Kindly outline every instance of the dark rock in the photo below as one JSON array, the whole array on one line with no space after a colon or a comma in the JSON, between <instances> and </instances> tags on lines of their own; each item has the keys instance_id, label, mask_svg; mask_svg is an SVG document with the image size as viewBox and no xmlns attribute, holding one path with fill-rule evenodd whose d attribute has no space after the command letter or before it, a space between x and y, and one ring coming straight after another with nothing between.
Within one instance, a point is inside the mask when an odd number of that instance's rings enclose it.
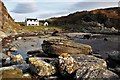
<instances>
[{"instance_id":1,"label":"dark rock","mask_svg":"<svg viewBox=\"0 0 120 80\"><path fill-rule=\"evenodd\" d=\"M104 38L104 41L108 41L108 39L106 38Z\"/></svg>"},{"instance_id":2,"label":"dark rock","mask_svg":"<svg viewBox=\"0 0 120 80\"><path fill-rule=\"evenodd\" d=\"M109 58L116 61L120 61L120 51L113 51L112 53L108 53L108 58Z\"/></svg>"},{"instance_id":3,"label":"dark rock","mask_svg":"<svg viewBox=\"0 0 120 80\"><path fill-rule=\"evenodd\" d=\"M47 57L49 55L45 54L42 50L36 50L34 51L29 51L27 52L28 56L33 55L31 56L40 57Z\"/></svg>"},{"instance_id":4,"label":"dark rock","mask_svg":"<svg viewBox=\"0 0 120 80\"><path fill-rule=\"evenodd\" d=\"M91 35L85 35L84 34L83 39L90 39L91 37Z\"/></svg>"},{"instance_id":5,"label":"dark rock","mask_svg":"<svg viewBox=\"0 0 120 80\"><path fill-rule=\"evenodd\" d=\"M44 41L43 40L42 48L44 52L48 54L48 55L53 57L58 56L63 53L76 54L89 54L93 51L92 50L91 46L85 44L81 44L66 40L58 39L50 39L52 40Z\"/></svg>"},{"instance_id":6,"label":"dark rock","mask_svg":"<svg viewBox=\"0 0 120 80\"><path fill-rule=\"evenodd\" d=\"M108 69L115 72L120 76L120 52L118 51L113 51L112 53L108 53L108 58L106 59L108 67Z\"/></svg>"},{"instance_id":7,"label":"dark rock","mask_svg":"<svg viewBox=\"0 0 120 80\"><path fill-rule=\"evenodd\" d=\"M58 36L57 33L58 35L58 31L55 31L50 35L54 36Z\"/></svg>"}]
</instances>

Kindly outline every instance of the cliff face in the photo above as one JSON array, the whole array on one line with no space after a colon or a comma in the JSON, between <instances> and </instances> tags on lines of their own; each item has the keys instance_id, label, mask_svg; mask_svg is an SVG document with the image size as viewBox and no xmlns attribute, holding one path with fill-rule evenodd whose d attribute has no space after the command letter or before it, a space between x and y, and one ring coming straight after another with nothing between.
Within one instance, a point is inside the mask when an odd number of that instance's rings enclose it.
<instances>
[{"instance_id":1,"label":"cliff face","mask_svg":"<svg viewBox=\"0 0 120 80\"><path fill-rule=\"evenodd\" d=\"M117 29L120 29L120 9L119 7L116 7L112 8L100 9L89 11L78 12L71 14L70 15L57 18L52 18L47 20L53 25L76 25L83 24L87 24L91 22L94 23L98 23L104 26L105 27L109 28L113 27Z\"/></svg>"},{"instance_id":2,"label":"cliff face","mask_svg":"<svg viewBox=\"0 0 120 80\"><path fill-rule=\"evenodd\" d=\"M17 32L18 29L20 29L20 26L14 22L14 20L10 15L7 10L7 9L2 1L0 1L0 31L2 31L8 35L9 35L13 33Z\"/></svg>"}]
</instances>

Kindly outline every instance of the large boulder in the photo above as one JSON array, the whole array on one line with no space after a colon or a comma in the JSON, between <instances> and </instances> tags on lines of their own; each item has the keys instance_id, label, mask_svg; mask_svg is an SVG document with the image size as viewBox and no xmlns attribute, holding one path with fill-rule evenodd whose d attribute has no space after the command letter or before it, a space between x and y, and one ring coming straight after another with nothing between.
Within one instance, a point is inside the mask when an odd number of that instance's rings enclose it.
<instances>
[{"instance_id":1,"label":"large boulder","mask_svg":"<svg viewBox=\"0 0 120 80\"><path fill-rule=\"evenodd\" d=\"M114 51L110 53L108 53L108 58L116 61L120 61L120 51Z\"/></svg>"},{"instance_id":2,"label":"large boulder","mask_svg":"<svg viewBox=\"0 0 120 80\"><path fill-rule=\"evenodd\" d=\"M107 65L105 60L95 57L91 55L78 54L76 55L72 55L73 58L79 63L79 67L84 67L89 68L87 67L98 68L107 68Z\"/></svg>"},{"instance_id":3,"label":"large boulder","mask_svg":"<svg viewBox=\"0 0 120 80\"><path fill-rule=\"evenodd\" d=\"M42 77L49 76L50 76L56 73L56 68L52 65L44 61L37 57L31 57L30 59L29 57L30 67L31 72L36 74Z\"/></svg>"},{"instance_id":4,"label":"large boulder","mask_svg":"<svg viewBox=\"0 0 120 80\"><path fill-rule=\"evenodd\" d=\"M58 56L62 54L61 53L77 54L89 54L93 51L92 50L91 46L84 44L74 43L76 42L66 40L56 39L49 39L51 40L43 41L42 47L43 51L49 55L50 56L54 56L52 55L56 56L54 55Z\"/></svg>"},{"instance_id":5,"label":"large boulder","mask_svg":"<svg viewBox=\"0 0 120 80\"><path fill-rule=\"evenodd\" d=\"M59 70L62 76L68 76L74 73L78 68L78 63L74 60L72 56L69 55L71 54L66 53L62 53L59 57Z\"/></svg>"},{"instance_id":6,"label":"large boulder","mask_svg":"<svg viewBox=\"0 0 120 80\"><path fill-rule=\"evenodd\" d=\"M108 69L110 69L110 70L115 72L119 74L120 77L120 51L114 51L110 53L108 53L108 58L106 60L108 65Z\"/></svg>"},{"instance_id":7,"label":"large boulder","mask_svg":"<svg viewBox=\"0 0 120 80\"><path fill-rule=\"evenodd\" d=\"M103 79L108 78L113 79L111 78L115 79L113 78L119 78L118 75L117 75L114 73L108 70L107 71L107 66L106 62L102 59L97 58L91 55L77 54L79 55L73 55L73 57L78 63L79 67L77 71L76 72L76 77L75 75L76 80L85 79L87 78L88 80L91 79L95 78L96 79L101 79L99 78Z\"/></svg>"}]
</instances>

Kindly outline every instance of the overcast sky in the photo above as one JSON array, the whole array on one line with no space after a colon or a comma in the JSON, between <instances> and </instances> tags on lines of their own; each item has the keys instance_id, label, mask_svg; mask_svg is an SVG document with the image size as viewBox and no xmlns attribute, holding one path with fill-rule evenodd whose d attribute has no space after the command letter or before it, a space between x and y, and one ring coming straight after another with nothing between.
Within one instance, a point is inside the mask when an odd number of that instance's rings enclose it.
<instances>
[{"instance_id":1,"label":"overcast sky","mask_svg":"<svg viewBox=\"0 0 120 80\"><path fill-rule=\"evenodd\" d=\"M117 7L118 7L118 4L119 0L113 0L115 1L107 0L96 0L98 1L94 0L50 0L52 1L48 0L2 0L5 4L5 5L7 8L10 14L15 20L16 21L24 21L26 16L26 18L37 18L41 20L43 19L47 19L52 17L56 17L68 15L68 14L73 13L77 11L90 10L92 10L100 8Z\"/></svg>"}]
</instances>

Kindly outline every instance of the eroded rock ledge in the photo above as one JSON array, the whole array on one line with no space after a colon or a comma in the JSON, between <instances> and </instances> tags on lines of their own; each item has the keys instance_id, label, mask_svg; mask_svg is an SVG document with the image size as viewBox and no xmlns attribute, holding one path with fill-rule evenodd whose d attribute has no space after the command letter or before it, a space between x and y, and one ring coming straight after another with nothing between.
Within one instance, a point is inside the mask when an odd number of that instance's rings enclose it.
<instances>
[{"instance_id":1,"label":"eroded rock ledge","mask_svg":"<svg viewBox=\"0 0 120 80\"><path fill-rule=\"evenodd\" d=\"M51 56L56 56L54 55L58 56L62 53L68 53L72 55L79 54L90 54L92 51L92 47L90 46L89 45L76 43L72 41L64 40L60 39L60 40L53 39L49 39L51 40L43 41L42 48L45 53L50 55Z\"/></svg>"}]
</instances>

